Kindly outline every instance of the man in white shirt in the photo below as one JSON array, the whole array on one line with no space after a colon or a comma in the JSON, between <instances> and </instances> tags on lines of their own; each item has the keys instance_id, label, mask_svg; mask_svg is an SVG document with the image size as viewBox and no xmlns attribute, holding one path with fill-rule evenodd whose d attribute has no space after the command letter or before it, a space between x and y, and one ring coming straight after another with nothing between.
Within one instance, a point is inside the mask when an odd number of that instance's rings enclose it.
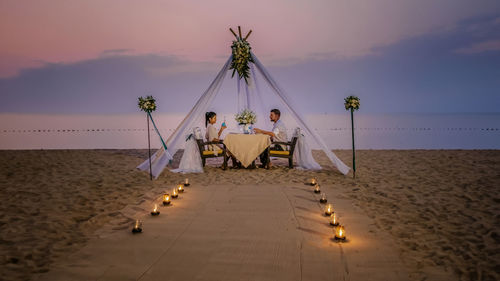
<instances>
[{"instance_id":1,"label":"man in white shirt","mask_svg":"<svg viewBox=\"0 0 500 281\"><path fill-rule=\"evenodd\" d=\"M256 128L254 128L255 133L265 134L270 136L272 141L281 142L287 142L288 140L285 124L280 120L281 111L277 109L272 109L270 113L270 121L275 123L274 124L272 131L267 131ZM262 163L261 167L265 167L267 163L268 156L268 152L266 149L260 156L261 163ZM274 150L280 150L282 151L286 149L286 147L282 145L276 145L270 149Z\"/></svg>"}]
</instances>

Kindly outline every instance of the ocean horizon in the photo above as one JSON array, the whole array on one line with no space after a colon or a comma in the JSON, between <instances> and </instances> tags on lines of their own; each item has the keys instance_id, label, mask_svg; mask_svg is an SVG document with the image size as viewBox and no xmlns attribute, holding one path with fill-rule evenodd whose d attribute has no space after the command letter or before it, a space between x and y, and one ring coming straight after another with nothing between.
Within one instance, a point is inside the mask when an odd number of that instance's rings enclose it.
<instances>
[{"instance_id":1,"label":"ocean horizon","mask_svg":"<svg viewBox=\"0 0 500 281\"><path fill-rule=\"evenodd\" d=\"M356 149L500 149L500 113L402 113L364 114L355 112L355 133ZM4 113L0 115L0 150L60 149L147 149L147 127L145 115L140 113L128 114L26 114ZM304 119L310 128L317 131L331 149L351 149L351 127L350 116L347 111L345 114L307 114ZM186 115L176 114L155 113L154 118L160 132L166 141ZM237 131L237 125L232 114L219 113L217 127L226 119L228 126L227 132ZM282 118L291 134L296 125L294 120L285 113ZM160 148L160 140L150 126L152 148ZM256 127L270 130L272 123L265 119L260 119ZM310 141L311 148L318 148L317 144ZM197 125L203 128L205 124L201 123Z\"/></svg>"}]
</instances>

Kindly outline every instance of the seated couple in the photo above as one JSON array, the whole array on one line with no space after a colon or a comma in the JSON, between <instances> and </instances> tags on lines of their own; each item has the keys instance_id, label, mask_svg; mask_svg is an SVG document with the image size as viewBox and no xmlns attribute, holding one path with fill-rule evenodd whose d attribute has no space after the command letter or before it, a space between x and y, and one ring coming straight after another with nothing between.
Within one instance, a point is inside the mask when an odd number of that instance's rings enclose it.
<instances>
[{"instance_id":1,"label":"seated couple","mask_svg":"<svg viewBox=\"0 0 500 281\"><path fill-rule=\"evenodd\" d=\"M287 142L288 140L285 124L280 120L281 113L279 109L272 109L270 112L270 121L274 123L273 127L271 131L266 131L258 128L254 128L254 132L258 134L265 134L270 136L272 141L283 142ZM218 141L222 133L227 127L224 123L218 131L214 125L217 120L217 116L215 112L207 112L205 118L206 116L206 139L209 141ZM266 150L260 155L261 167L266 167L268 159L268 150ZM240 163L236 161L235 157L230 153L228 152L232 160L233 167L241 167ZM278 150L282 151L286 149L283 145L275 145L270 149L274 150ZM210 149L212 150L217 149L216 145L211 145Z\"/></svg>"}]
</instances>

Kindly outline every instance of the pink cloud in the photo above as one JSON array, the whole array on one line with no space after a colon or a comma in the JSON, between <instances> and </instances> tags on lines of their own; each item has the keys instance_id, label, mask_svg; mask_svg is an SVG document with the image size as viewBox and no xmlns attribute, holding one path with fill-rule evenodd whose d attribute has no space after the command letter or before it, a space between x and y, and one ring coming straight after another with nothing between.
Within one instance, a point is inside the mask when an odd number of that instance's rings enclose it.
<instances>
[{"instance_id":1,"label":"pink cloud","mask_svg":"<svg viewBox=\"0 0 500 281\"><path fill-rule=\"evenodd\" d=\"M354 57L369 54L373 47L390 45L402 39L426 33L436 29L451 26L459 20L468 17L500 10L496 1L483 1L481 5L467 0L418 1L376 0L362 2L325 0L274 0L233 1L217 0L209 1L187 0L156 1L100 0L73 1L59 0L36 1L19 0L2 2L0 12L0 56L12 56L18 58L3 66L1 75L13 73L29 65L20 61L39 60L53 62L73 62L95 58L105 50L132 49L131 54L148 54L173 55L200 62L206 61L221 62L229 53L229 44L233 38L227 29L241 24L245 31L250 28L254 31L250 39L255 52L269 64L278 64L284 60L305 58L313 54L334 54L339 57Z\"/></svg>"}]
</instances>

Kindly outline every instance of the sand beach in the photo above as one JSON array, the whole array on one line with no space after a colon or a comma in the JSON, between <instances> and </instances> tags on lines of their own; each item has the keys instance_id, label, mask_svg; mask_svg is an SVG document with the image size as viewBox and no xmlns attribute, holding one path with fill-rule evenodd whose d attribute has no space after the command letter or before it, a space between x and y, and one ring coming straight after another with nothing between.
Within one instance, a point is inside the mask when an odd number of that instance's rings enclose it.
<instances>
[{"instance_id":1,"label":"sand beach","mask_svg":"<svg viewBox=\"0 0 500 281\"><path fill-rule=\"evenodd\" d=\"M0 151L0 254L0 272L4 280L153 280L165 273L159 269L162 262L170 264L176 259L182 261L182 269L170 271L173 279L212 280L226 272L233 272L226 280L313 280L320 277L324 280L366 280L367 275L373 280L496 280L500 278L499 248L500 214L500 150L357 150L357 178L344 176L332 168L323 152L314 151L314 156L325 169L315 172L286 168L286 162L275 161L274 169L232 169L222 172L217 161L209 161L204 173L185 175L165 171L157 180L151 182L146 174L134 168L148 156L146 150L41 150L19 151ZM317 178L330 201L334 203L346 224L351 239L339 247L331 239L331 231L309 186L303 184L311 177ZM193 185L176 205L167 210L155 222L148 216L151 207L165 190L182 181L188 176ZM115 258L123 258L122 264L137 265L122 279L104 264L120 264ZM130 234L130 228L137 217L143 218L145 230L140 240ZM334 151L349 166L352 159L350 150ZM110 249L134 250L136 259L114 253ZM113 248L107 241L130 241L128 245ZM196 206L202 208L202 214L191 211ZM98 279L94 276L107 276L111 278ZM247 245L248 240L261 243Z\"/></svg>"}]
</instances>

